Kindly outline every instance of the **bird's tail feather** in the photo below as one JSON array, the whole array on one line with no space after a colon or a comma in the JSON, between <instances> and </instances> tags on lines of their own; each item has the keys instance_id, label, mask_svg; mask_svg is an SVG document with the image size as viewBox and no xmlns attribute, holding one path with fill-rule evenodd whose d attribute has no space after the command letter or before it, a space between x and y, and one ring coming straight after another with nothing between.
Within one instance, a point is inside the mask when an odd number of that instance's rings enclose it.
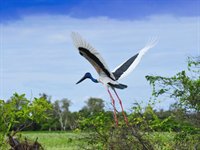
<instances>
[{"instance_id":1,"label":"bird's tail feather","mask_svg":"<svg viewBox=\"0 0 200 150\"><path fill-rule=\"evenodd\" d=\"M124 89L128 87L127 85L121 84L117 84L107 83L113 88Z\"/></svg>"}]
</instances>

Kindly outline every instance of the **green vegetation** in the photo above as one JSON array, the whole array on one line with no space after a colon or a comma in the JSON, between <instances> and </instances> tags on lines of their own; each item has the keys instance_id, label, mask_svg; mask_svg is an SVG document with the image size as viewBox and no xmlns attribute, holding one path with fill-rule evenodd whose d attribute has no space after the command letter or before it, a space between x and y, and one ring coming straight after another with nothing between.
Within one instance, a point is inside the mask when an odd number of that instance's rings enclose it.
<instances>
[{"instance_id":1,"label":"green vegetation","mask_svg":"<svg viewBox=\"0 0 200 150\"><path fill-rule=\"evenodd\" d=\"M31 102L25 98L25 94L20 95L16 93L14 93L12 97L6 102L0 99L0 147L2 147L6 146L6 143L5 136L8 136L10 140L14 140L12 137L18 132L33 125L34 123L38 123L47 120L49 115L46 111L51 109L51 105L48 103L44 97L36 98Z\"/></svg>"},{"instance_id":2,"label":"green vegetation","mask_svg":"<svg viewBox=\"0 0 200 150\"><path fill-rule=\"evenodd\" d=\"M87 147L87 144L83 141L79 139L85 135L85 133L66 132L55 132L57 131L51 132L46 131L38 132L40 131L35 131L33 132L22 132L22 136L25 137L26 137L31 140L35 140L38 136L39 138L39 142L43 145L44 149L51 150L75 150L80 148L80 146L84 146Z\"/></svg>"},{"instance_id":3,"label":"green vegetation","mask_svg":"<svg viewBox=\"0 0 200 150\"><path fill-rule=\"evenodd\" d=\"M198 58L189 58L188 61L188 70L186 71L184 70L171 77L153 76L146 76L146 79L149 81L153 88L152 96L158 97L158 96L162 95L166 95L177 100L177 102L172 106L174 107L183 109L187 111L191 111L200 112L200 57L196 57Z\"/></svg>"},{"instance_id":4,"label":"green vegetation","mask_svg":"<svg viewBox=\"0 0 200 150\"><path fill-rule=\"evenodd\" d=\"M35 140L36 136L40 138L38 139L43 146L44 144L44 148L48 150L74 150L79 149L82 147L88 147L88 143L84 141L86 141L86 139L82 139L81 137L84 137L88 135L90 133L71 132L70 131L64 132L60 132L52 131L54 132L44 131L35 131L31 132L22 132L22 136L32 140ZM154 148L157 149L161 150L161 149L165 150L172 149L176 146L177 141L175 140L174 140L176 133L172 132L155 132L149 135L148 135L151 140L155 142ZM188 143L184 143L184 145L185 149L189 146L185 145ZM190 136L192 137L186 137L191 139L194 137ZM102 148L101 146L100 150Z\"/></svg>"},{"instance_id":5,"label":"green vegetation","mask_svg":"<svg viewBox=\"0 0 200 150\"><path fill-rule=\"evenodd\" d=\"M138 149L149 150L166 150L170 149L185 150L195 150L200 149L200 82L200 57L189 58L188 63L188 69L180 72L171 77L153 76L146 76L147 81L152 85L152 97L146 107L142 107L139 103L135 103L132 107L132 112L127 115L129 122L129 127L125 124L122 113L118 111L119 125L117 128L113 117L113 113L104 109L104 100L97 98L90 98L86 101L86 105L78 112L71 112L69 109L71 101L65 98L61 100L51 101L51 97L45 94L40 94L39 98L35 98L32 100L28 100L23 93L22 95L15 93L8 101L0 100L0 149L5 149L13 148L20 145L22 150L22 147L33 147L35 146L49 150L54 149L89 149L134 150ZM177 100L168 110L155 110L154 107L160 99L160 95Z\"/></svg>"}]
</instances>

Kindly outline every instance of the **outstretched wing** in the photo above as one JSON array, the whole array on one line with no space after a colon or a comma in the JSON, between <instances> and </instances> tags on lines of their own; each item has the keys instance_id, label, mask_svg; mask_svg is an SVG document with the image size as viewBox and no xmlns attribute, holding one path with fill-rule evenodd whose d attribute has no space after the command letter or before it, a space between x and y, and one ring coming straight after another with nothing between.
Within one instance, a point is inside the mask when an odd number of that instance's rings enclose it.
<instances>
[{"instance_id":1,"label":"outstretched wing","mask_svg":"<svg viewBox=\"0 0 200 150\"><path fill-rule=\"evenodd\" d=\"M114 75L110 72L104 60L99 53L77 33L73 32L72 32L71 36L73 40L74 44L79 51L80 55L82 55L84 57L91 63L98 73L99 74L104 73L109 77L114 80L115 80L115 79Z\"/></svg>"},{"instance_id":2,"label":"outstretched wing","mask_svg":"<svg viewBox=\"0 0 200 150\"><path fill-rule=\"evenodd\" d=\"M123 78L126 76L135 69L135 68L139 63L141 60L141 59L146 52L150 49L156 45L157 41L158 40L154 40L152 41L148 44L135 55L133 56L129 59L114 69L113 72L112 72L115 77L116 80Z\"/></svg>"}]
</instances>

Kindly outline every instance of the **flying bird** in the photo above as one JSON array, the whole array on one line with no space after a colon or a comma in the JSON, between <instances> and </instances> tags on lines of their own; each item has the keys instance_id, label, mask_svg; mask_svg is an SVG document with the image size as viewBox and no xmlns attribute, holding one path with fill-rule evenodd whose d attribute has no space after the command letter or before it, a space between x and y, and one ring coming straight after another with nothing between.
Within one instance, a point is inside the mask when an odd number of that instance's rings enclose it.
<instances>
[{"instance_id":1,"label":"flying bird","mask_svg":"<svg viewBox=\"0 0 200 150\"><path fill-rule=\"evenodd\" d=\"M111 72L104 60L101 56L100 53L81 37L78 33L72 32L71 36L73 40L75 47L78 49L79 53L89 61L95 69L99 75L99 78L97 79L92 76L91 73L87 72L76 84L80 83L86 79L90 79L95 83L102 83L105 87L108 92L111 99L114 110L114 117L117 127L118 125L118 121L116 112L115 101L109 89L110 87L114 92L119 101L126 124L128 125L128 120L124 112L122 102L117 93L115 89L123 89L127 88L127 85L118 82L119 79L121 79L126 76L135 69L135 68L139 63L146 52L150 49L155 46L157 41L156 40L152 40L143 48L136 54L127 60L117 67L112 71Z\"/></svg>"}]
</instances>

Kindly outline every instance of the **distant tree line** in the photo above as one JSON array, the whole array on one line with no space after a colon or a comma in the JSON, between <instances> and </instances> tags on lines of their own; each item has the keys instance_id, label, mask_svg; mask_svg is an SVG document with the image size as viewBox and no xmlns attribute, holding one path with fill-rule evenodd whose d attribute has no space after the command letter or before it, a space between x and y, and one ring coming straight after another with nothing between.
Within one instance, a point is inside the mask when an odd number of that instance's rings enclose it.
<instances>
[{"instance_id":1,"label":"distant tree line","mask_svg":"<svg viewBox=\"0 0 200 150\"><path fill-rule=\"evenodd\" d=\"M1 115L2 113L1 122L1 129L14 130L24 130L37 131L41 130L56 131L60 131L73 130L80 127L80 122L86 118L92 118L92 116L95 116L100 113L103 113L108 116L109 116L112 121L113 114L111 111L107 111L103 108L105 108L104 101L99 98L89 98L86 102L82 109L78 111L72 112L69 109L72 102L66 98L52 102L50 96L41 93L39 98L35 98L33 101L29 101L24 94L20 95L16 93L6 102L1 101ZM200 121L199 123L200 116L198 110L197 112L193 111L191 112L180 107L177 107L177 103L171 105L168 111L162 109L158 110L154 109L153 110L154 104L150 103L144 109L139 103L135 103L132 108L132 113L127 114L129 118L130 122L133 122L133 124L140 126L145 122L142 121L147 121L149 126L152 126L155 130L162 131L177 131L182 130L179 128L188 127L200 127ZM118 116L121 117L121 112L118 112ZM123 122L123 117L119 119Z\"/></svg>"}]
</instances>

